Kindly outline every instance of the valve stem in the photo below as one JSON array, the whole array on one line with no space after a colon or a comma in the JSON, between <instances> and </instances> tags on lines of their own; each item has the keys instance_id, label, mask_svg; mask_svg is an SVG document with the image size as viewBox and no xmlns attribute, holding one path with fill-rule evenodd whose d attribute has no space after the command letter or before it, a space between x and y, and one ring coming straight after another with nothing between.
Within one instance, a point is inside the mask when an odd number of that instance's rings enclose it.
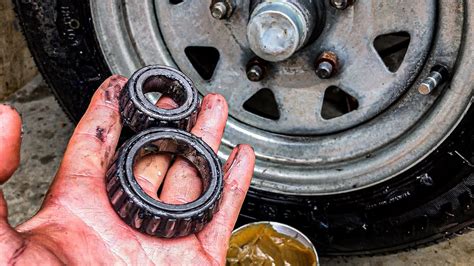
<instances>
[{"instance_id":1,"label":"valve stem","mask_svg":"<svg viewBox=\"0 0 474 266\"><path fill-rule=\"evenodd\" d=\"M437 65L432 68L432 70L428 76L423 80L418 88L419 93L423 95L427 95L431 93L434 89L445 81L448 76L449 72L448 72L447 68L441 65Z\"/></svg>"}]
</instances>

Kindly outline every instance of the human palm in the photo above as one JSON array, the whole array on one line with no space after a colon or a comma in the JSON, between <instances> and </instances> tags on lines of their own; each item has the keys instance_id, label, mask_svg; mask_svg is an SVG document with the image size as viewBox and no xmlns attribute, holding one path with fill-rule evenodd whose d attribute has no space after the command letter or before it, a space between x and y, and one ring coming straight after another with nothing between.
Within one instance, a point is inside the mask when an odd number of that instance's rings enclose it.
<instances>
[{"instance_id":1,"label":"human palm","mask_svg":"<svg viewBox=\"0 0 474 266\"><path fill-rule=\"evenodd\" d=\"M185 237L170 239L156 238L137 232L126 225L118 216L111 207L106 194L104 178L108 166L114 154L122 126L118 109L118 94L126 82L124 77L114 76L105 81L96 92L87 111L74 131L59 169L40 210L35 216L16 228L12 228L7 221L7 207L2 195L0 195L0 264L115 264L216 265L224 263L229 239L253 174L254 158L253 150L248 145L239 145L233 151L224 167L225 185L220 209L209 224L201 232ZM134 167L134 173L140 185L151 196L166 203L180 204L192 201L201 194L201 181L195 169L186 161L178 158L174 161L167 155L148 155ZM0 183L6 182L18 165L21 134L21 121L17 113L8 106L1 105L0 110ZM219 146L227 117L227 104L221 95L209 95L204 97L201 110L192 133L200 137L216 151ZM172 108L175 104L168 98L164 98L157 104L163 108ZM161 186L161 195L156 193Z\"/></svg>"}]
</instances>

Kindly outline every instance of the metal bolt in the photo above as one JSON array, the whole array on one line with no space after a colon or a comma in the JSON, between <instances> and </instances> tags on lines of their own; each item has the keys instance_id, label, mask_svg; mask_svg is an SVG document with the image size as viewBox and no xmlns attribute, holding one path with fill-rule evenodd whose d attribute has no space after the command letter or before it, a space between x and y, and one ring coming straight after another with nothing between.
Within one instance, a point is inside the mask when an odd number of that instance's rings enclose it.
<instances>
[{"instance_id":1,"label":"metal bolt","mask_svg":"<svg viewBox=\"0 0 474 266\"><path fill-rule=\"evenodd\" d=\"M226 17L228 10L227 6L225 3L221 2L215 2L211 7L211 15L216 19L222 19Z\"/></svg>"},{"instance_id":2,"label":"metal bolt","mask_svg":"<svg viewBox=\"0 0 474 266\"><path fill-rule=\"evenodd\" d=\"M324 61L319 64L317 70L316 68L316 73L318 76L319 77L323 79L326 79L330 77L333 71L333 67L332 66L329 62L325 61Z\"/></svg>"},{"instance_id":3,"label":"metal bolt","mask_svg":"<svg viewBox=\"0 0 474 266\"><path fill-rule=\"evenodd\" d=\"M328 51L324 51L318 58L315 63L316 73L317 76L322 79L327 79L334 75L337 71L339 66L338 63L337 55L333 52Z\"/></svg>"},{"instance_id":4,"label":"metal bolt","mask_svg":"<svg viewBox=\"0 0 474 266\"><path fill-rule=\"evenodd\" d=\"M259 65L257 64L253 64L248 67L246 72L247 76L250 81L257 82L262 80L264 75L264 69Z\"/></svg>"},{"instance_id":5,"label":"metal bolt","mask_svg":"<svg viewBox=\"0 0 474 266\"><path fill-rule=\"evenodd\" d=\"M247 62L246 69L246 74L249 80L255 82L261 81L263 79L266 74L268 66L268 62L261 59L262 58L255 57L251 59Z\"/></svg>"},{"instance_id":6,"label":"metal bolt","mask_svg":"<svg viewBox=\"0 0 474 266\"><path fill-rule=\"evenodd\" d=\"M354 4L355 0L330 0L330 4L335 8L341 10L343 10L350 6Z\"/></svg>"},{"instance_id":7,"label":"metal bolt","mask_svg":"<svg viewBox=\"0 0 474 266\"><path fill-rule=\"evenodd\" d=\"M429 75L423 80L418 88L419 93L423 95L427 95L431 93L435 88L445 81L448 75L448 71L446 67L439 65L438 65L434 67L433 68Z\"/></svg>"}]
</instances>

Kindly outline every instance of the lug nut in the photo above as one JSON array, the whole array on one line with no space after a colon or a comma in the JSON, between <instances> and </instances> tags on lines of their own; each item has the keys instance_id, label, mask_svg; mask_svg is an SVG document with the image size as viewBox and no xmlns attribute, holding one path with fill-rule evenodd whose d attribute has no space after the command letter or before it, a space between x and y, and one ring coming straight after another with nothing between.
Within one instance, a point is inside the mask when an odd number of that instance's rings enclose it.
<instances>
[{"instance_id":1,"label":"lug nut","mask_svg":"<svg viewBox=\"0 0 474 266\"><path fill-rule=\"evenodd\" d=\"M221 19L228 18L232 12L233 7L232 4L231 0L214 0L212 3L210 8L211 14L215 19Z\"/></svg>"},{"instance_id":2,"label":"lug nut","mask_svg":"<svg viewBox=\"0 0 474 266\"><path fill-rule=\"evenodd\" d=\"M247 69L247 76L249 80L256 82L262 80L264 75L263 70L259 65L253 65Z\"/></svg>"},{"instance_id":3,"label":"lug nut","mask_svg":"<svg viewBox=\"0 0 474 266\"><path fill-rule=\"evenodd\" d=\"M325 50L318 58L315 63L315 67L316 69L315 71L317 76L322 79L327 79L333 76L337 71L339 66L338 65L338 61L337 56L334 52L326 51Z\"/></svg>"},{"instance_id":4,"label":"lug nut","mask_svg":"<svg viewBox=\"0 0 474 266\"><path fill-rule=\"evenodd\" d=\"M355 0L330 0L330 4L335 8L341 10L343 10L350 6L354 4Z\"/></svg>"},{"instance_id":5,"label":"lug nut","mask_svg":"<svg viewBox=\"0 0 474 266\"><path fill-rule=\"evenodd\" d=\"M325 79L329 78L331 75L333 71L333 67L332 66L329 62L325 61L324 61L319 64L317 70L316 68L316 73L320 78Z\"/></svg>"},{"instance_id":6,"label":"lug nut","mask_svg":"<svg viewBox=\"0 0 474 266\"><path fill-rule=\"evenodd\" d=\"M216 2L211 8L211 13L214 18L219 19L223 19L225 16L227 12L227 8L225 4L221 2Z\"/></svg>"},{"instance_id":7,"label":"lug nut","mask_svg":"<svg viewBox=\"0 0 474 266\"><path fill-rule=\"evenodd\" d=\"M439 65L435 65L432 69L429 75L423 80L418 88L419 93L423 95L427 95L431 93L434 89L445 81L449 73L446 67Z\"/></svg>"},{"instance_id":8,"label":"lug nut","mask_svg":"<svg viewBox=\"0 0 474 266\"><path fill-rule=\"evenodd\" d=\"M247 65L246 69L246 73L249 80L255 82L261 81L264 77L266 68L265 63L258 59L252 59Z\"/></svg>"}]
</instances>

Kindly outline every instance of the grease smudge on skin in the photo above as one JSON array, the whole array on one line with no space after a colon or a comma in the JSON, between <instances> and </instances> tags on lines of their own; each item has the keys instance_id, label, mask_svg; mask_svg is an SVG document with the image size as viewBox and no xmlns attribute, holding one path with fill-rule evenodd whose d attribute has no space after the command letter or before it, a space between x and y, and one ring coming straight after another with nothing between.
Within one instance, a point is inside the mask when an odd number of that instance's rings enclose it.
<instances>
[{"instance_id":1,"label":"grease smudge on skin","mask_svg":"<svg viewBox=\"0 0 474 266\"><path fill-rule=\"evenodd\" d=\"M105 129L101 127L97 127L96 130L96 137L102 142L106 141L105 140L105 135L104 133Z\"/></svg>"}]
</instances>

